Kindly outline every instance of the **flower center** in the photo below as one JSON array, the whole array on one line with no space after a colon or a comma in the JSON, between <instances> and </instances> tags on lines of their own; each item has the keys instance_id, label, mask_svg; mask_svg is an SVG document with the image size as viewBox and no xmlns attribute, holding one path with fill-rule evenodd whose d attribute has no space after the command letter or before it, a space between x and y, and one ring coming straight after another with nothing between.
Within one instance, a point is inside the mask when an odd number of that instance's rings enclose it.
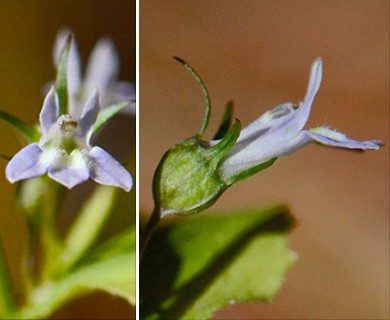
<instances>
[{"instance_id":1,"label":"flower center","mask_svg":"<svg viewBox=\"0 0 390 320\"><path fill-rule=\"evenodd\" d=\"M69 137L72 136L77 128L78 124L79 123L68 114L64 114L59 117L57 121L57 125L59 128L61 132L65 137Z\"/></svg>"},{"instance_id":2,"label":"flower center","mask_svg":"<svg viewBox=\"0 0 390 320\"><path fill-rule=\"evenodd\" d=\"M78 126L78 122L74 118L68 114L64 114L59 117L57 121L57 126L59 130L60 134L57 139L52 140L54 143L69 155L74 150L78 148L77 142L75 141L74 136Z\"/></svg>"}]
</instances>

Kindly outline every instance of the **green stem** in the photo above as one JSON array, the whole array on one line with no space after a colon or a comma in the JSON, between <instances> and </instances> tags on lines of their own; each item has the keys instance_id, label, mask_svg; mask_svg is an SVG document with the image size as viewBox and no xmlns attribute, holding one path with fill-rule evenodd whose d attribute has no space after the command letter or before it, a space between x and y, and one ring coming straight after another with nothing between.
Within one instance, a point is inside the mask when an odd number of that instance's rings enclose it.
<instances>
[{"instance_id":1,"label":"green stem","mask_svg":"<svg viewBox=\"0 0 390 320\"><path fill-rule=\"evenodd\" d=\"M7 319L47 319L55 310L60 304L58 301L58 293L56 292L56 288L57 284L48 281L42 283L33 289L27 299L24 305L17 310L13 313L8 314Z\"/></svg>"},{"instance_id":2,"label":"green stem","mask_svg":"<svg viewBox=\"0 0 390 320\"><path fill-rule=\"evenodd\" d=\"M142 232L140 237L139 254L139 261L141 262L145 250L147 246L151 236L154 233L161 218L160 215L160 210L156 206L148 222Z\"/></svg>"},{"instance_id":3,"label":"green stem","mask_svg":"<svg viewBox=\"0 0 390 320\"><path fill-rule=\"evenodd\" d=\"M43 203L41 219L40 231L42 248L44 251L45 256L44 256L42 269L41 280L49 278L51 273L52 273L54 264L53 263L58 254L61 247L61 241L58 233L56 220L57 216L57 212L59 208L62 188L60 185L49 180L48 183L47 193L45 197L45 202Z\"/></svg>"},{"instance_id":4,"label":"green stem","mask_svg":"<svg viewBox=\"0 0 390 320\"><path fill-rule=\"evenodd\" d=\"M37 281L37 269L36 248L38 241L39 235L38 237L37 231L33 224L31 220L27 220L28 232L28 239L26 253L23 258L22 263L22 267L21 272L24 288L25 295L29 295L34 285Z\"/></svg>"},{"instance_id":5,"label":"green stem","mask_svg":"<svg viewBox=\"0 0 390 320\"><path fill-rule=\"evenodd\" d=\"M110 212L115 199L116 189L111 187L103 186L98 186L87 203L83 207L78 217L72 226L65 241L61 241L57 232L56 220L58 208L61 201L61 188L48 180L47 191L45 195L45 201L42 206L40 221L38 232L44 254L42 261L42 267L40 278L31 286L29 291L26 296L26 301L20 309L7 313L7 318L12 319L43 319L48 317L61 305L71 298L75 293L75 289L66 285L69 280L65 271L69 270L73 265L79 261L94 242L99 234ZM81 292L86 289L78 288L77 290ZM61 274L61 280L57 277Z\"/></svg>"},{"instance_id":6,"label":"green stem","mask_svg":"<svg viewBox=\"0 0 390 320\"><path fill-rule=\"evenodd\" d=\"M93 244L97 238L111 212L114 202L117 189L109 186L97 186L96 189L88 201L83 207L75 222L72 225L64 244L63 250L58 258L56 269L57 272L61 272L67 269L69 269L81 259L85 253Z\"/></svg>"},{"instance_id":7,"label":"green stem","mask_svg":"<svg viewBox=\"0 0 390 320\"><path fill-rule=\"evenodd\" d=\"M0 244L0 317L5 319L8 314L12 313L15 309L15 305L14 296L12 288L8 269L5 257L1 243Z\"/></svg>"}]
</instances>

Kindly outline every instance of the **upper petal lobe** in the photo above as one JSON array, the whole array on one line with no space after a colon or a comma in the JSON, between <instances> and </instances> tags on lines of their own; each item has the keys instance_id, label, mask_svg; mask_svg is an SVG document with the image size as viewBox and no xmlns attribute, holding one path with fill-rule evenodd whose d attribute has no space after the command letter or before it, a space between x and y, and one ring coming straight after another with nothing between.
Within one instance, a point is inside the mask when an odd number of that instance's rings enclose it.
<instances>
[{"instance_id":1,"label":"upper petal lobe","mask_svg":"<svg viewBox=\"0 0 390 320\"><path fill-rule=\"evenodd\" d=\"M54 86L53 86L45 98L40 114L40 124L42 132L41 142L45 142L48 138L50 128L55 124L59 115L59 107L57 97Z\"/></svg>"}]
</instances>

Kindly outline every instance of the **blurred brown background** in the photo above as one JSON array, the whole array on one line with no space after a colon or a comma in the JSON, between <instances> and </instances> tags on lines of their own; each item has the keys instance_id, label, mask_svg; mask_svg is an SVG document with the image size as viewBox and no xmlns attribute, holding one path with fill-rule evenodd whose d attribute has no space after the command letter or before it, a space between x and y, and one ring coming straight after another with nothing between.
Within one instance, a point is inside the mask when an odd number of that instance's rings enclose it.
<instances>
[{"instance_id":1,"label":"blurred brown background","mask_svg":"<svg viewBox=\"0 0 390 320\"><path fill-rule=\"evenodd\" d=\"M337 129L356 139L383 139L387 145L379 151L361 154L316 146L309 146L245 182L228 190L211 210L216 211L242 207L281 203L287 204L299 223L290 236L291 247L299 253L299 261L289 273L285 285L271 305L248 303L231 307L216 314L217 319L389 319L389 169L388 156L389 134L389 0L276 1L162 1L142 0L140 6L140 209L150 213L153 207L151 185L154 170L165 151L180 140L192 136L200 129L204 113L204 99L197 84L184 68L172 59L173 54L186 59L200 74L208 87L213 101L213 111L209 129L212 134L222 115L225 103L232 98L235 102L235 115L245 125L276 105L289 101L298 102L304 97L312 61L320 55L324 60L324 75L321 88L315 100L307 128L325 124Z\"/></svg>"},{"instance_id":2,"label":"blurred brown background","mask_svg":"<svg viewBox=\"0 0 390 320\"><path fill-rule=\"evenodd\" d=\"M7 111L29 123L37 122L42 103L42 86L56 77L52 61L52 48L58 28L68 26L74 31L82 57L84 68L91 50L99 38L105 36L110 37L116 45L121 57L121 72L120 79L134 81L136 77L136 6L134 0L25 0L21 1L4 0L0 2L0 19L1 23L0 34L0 108ZM13 273L13 279L16 284L19 279L19 264L26 242L26 228L23 218L14 205L15 186L10 185L3 175L0 180L0 233ZM135 312L123 300L100 293L71 304L58 312L54 317L64 319L86 319L135 318ZM130 161L128 167L135 177L135 154L134 150L135 138L135 119L122 119L116 120L126 129L131 138L114 135L119 131L106 128L100 144L122 161ZM129 226L134 218L135 201L135 189L129 194L120 193L121 206L114 213L103 238L125 226ZM12 155L23 146L15 131L2 121L0 127L0 154ZM83 191L85 187L81 186L70 194L76 195ZM0 169L3 173L6 163L1 159ZM61 221L69 223L71 213ZM128 150L126 155L120 154L124 149ZM117 122L115 128L119 128Z\"/></svg>"}]
</instances>

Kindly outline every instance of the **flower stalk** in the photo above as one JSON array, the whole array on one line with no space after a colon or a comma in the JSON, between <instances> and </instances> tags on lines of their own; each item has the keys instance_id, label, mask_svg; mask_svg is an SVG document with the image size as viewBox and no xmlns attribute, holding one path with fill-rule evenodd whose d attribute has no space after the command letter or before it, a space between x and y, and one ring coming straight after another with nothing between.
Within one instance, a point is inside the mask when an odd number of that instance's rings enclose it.
<instances>
[{"instance_id":1,"label":"flower stalk","mask_svg":"<svg viewBox=\"0 0 390 320\"><path fill-rule=\"evenodd\" d=\"M104 186L98 186L86 204L84 205L76 219L73 223L64 242L63 248L58 256L56 264L56 272L62 272L74 266L83 256L89 248L90 248L97 238L111 212L114 203L116 192L115 188Z\"/></svg>"},{"instance_id":2,"label":"flower stalk","mask_svg":"<svg viewBox=\"0 0 390 320\"><path fill-rule=\"evenodd\" d=\"M41 222L39 228L40 241L44 255L40 279L41 280L50 278L54 271L55 266L54 262L63 245L58 232L57 219L58 210L62 201L62 196L61 196L63 189L60 185L47 179L47 185L45 199L42 208Z\"/></svg>"},{"instance_id":3,"label":"flower stalk","mask_svg":"<svg viewBox=\"0 0 390 320\"><path fill-rule=\"evenodd\" d=\"M159 222L160 222L161 218L160 209L156 207L155 207L150 218L142 231L141 236L140 234L139 255L139 260L142 261L143 255L152 235L156 229Z\"/></svg>"}]
</instances>

